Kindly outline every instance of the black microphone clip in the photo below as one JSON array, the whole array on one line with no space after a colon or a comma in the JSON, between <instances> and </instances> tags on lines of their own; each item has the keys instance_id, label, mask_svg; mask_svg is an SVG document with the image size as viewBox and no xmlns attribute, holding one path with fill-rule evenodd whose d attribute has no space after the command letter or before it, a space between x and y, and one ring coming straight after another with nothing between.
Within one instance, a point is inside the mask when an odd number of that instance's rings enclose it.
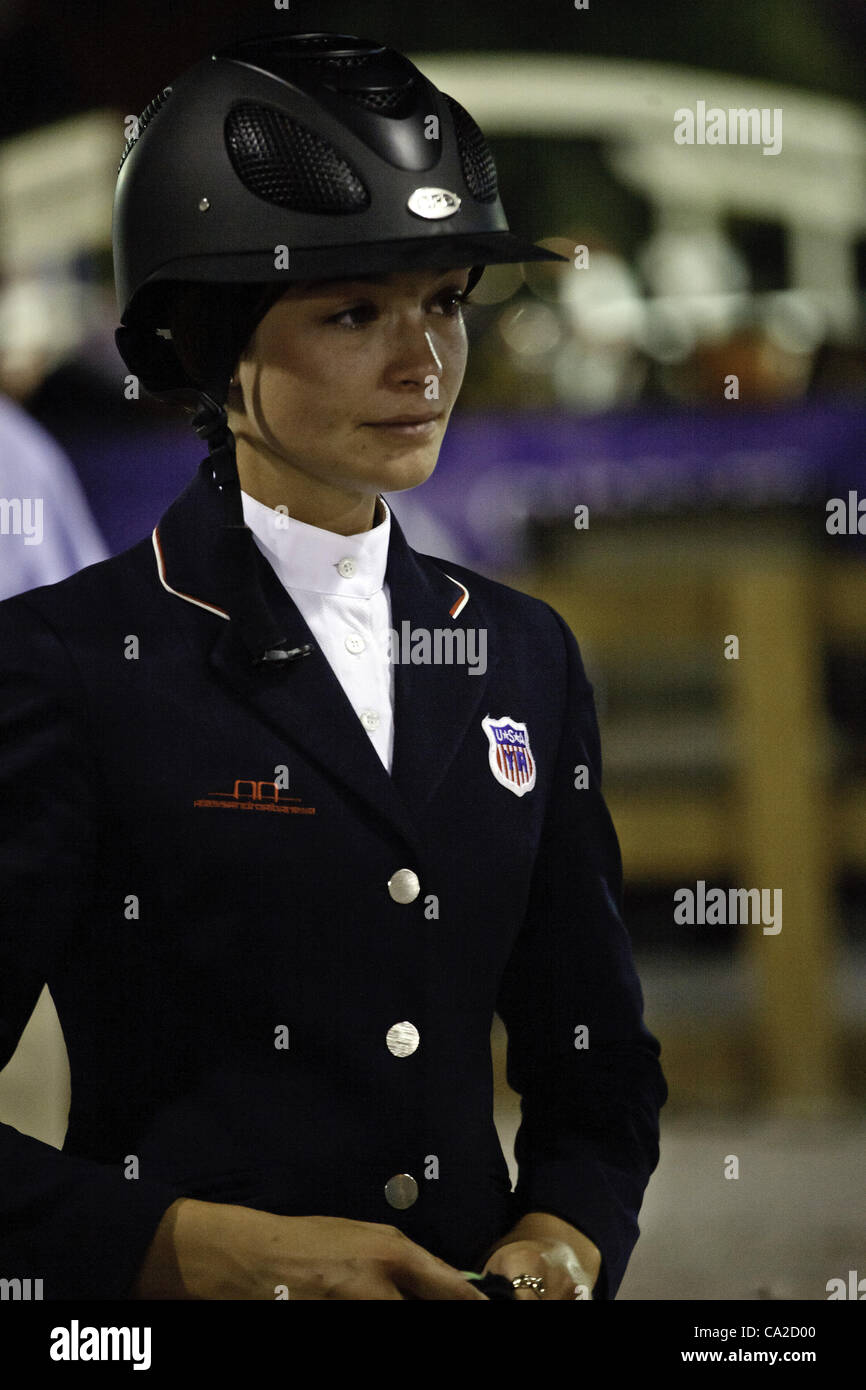
<instances>
[{"instance_id":1,"label":"black microphone clip","mask_svg":"<svg viewBox=\"0 0 866 1390\"><path fill-rule=\"evenodd\" d=\"M258 666L273 666L291 662L311 654L315 649L313 644L308 643L292 648L279 644L267 649L253 663Z\"/></svg>"}]
</instances>

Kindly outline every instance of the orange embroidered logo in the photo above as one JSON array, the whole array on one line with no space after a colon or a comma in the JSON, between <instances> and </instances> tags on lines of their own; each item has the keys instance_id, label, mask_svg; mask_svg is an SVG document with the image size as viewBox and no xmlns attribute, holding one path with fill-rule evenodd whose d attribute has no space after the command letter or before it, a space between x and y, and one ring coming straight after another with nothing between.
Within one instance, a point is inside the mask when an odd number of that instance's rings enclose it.
<instances>
[{"instance_id":1,"label":"orange embroidered logo","mask_svg":"<svg viewBox=\"0 0 866 1390\"><path fill-rule=\"evenodd\" d=\"M247 811L261 811L288 814L315 814L315 807L292 803L300 803L301 798L285 796L283 789L274 782L239 779L234 782L234 792L215 792L206 797L193 801L196 808L214 808Z\"/></svg>"}]
</instances>

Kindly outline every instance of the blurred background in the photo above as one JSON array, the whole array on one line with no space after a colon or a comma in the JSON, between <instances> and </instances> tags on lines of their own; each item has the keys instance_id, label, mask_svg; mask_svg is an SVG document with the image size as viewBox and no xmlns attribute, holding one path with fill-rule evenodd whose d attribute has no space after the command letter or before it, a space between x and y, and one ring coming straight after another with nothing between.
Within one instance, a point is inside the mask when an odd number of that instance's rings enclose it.
<instances>
[{"instance_id":1,"label":"blurred background","mask_svg":"<svg viewBox=\"0 0 866 1390\"><path fill-rule=\"evenodd\" d=\"M4 535L0 597L51 581L140 540L192 475L203 451L181 416L148 398L129 399L117 350L110 233L112 196L126 121L207 50L246 34L327 29L378 37L402 50L471 112L491 140L511 228L564 253L569 265L490 268L472 295L469 369L435 475L422 489L388 498L412 543L548 600L573 627L596 691L608 802L620 836L626 875L626 917L671 1094L663 1116L662 1155L641 1215L642 1235L619 1296L624 1299L826 1299L827 1280L866 1273L863 1179L866 1081L866 376L866 7L861 0L679 0L526 6L400 7L384 4L153 3L107 7L100 1L0 0L0 495L45 497L43 545ZM2 1118L53 1143L62 1144L70 1078L55 1015L46 993L0 1083ZM675 923L674 891L709 887L782 889L783 929ZM782 111L782 148L675 143L675 111L698 106ZM519 1102L504 1082L502 1028L493 1030L499 1124L509 1160ZM843 534L827 530L830 499L845 505Z\"/></svg>"}]
</instances>

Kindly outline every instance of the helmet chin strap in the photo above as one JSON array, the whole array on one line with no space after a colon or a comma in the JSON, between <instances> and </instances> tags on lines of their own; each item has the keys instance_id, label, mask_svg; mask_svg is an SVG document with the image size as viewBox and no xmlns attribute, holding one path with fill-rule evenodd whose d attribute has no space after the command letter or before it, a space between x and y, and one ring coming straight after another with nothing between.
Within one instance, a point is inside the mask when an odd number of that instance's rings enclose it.
<instances>
[{"instance_id":1,"label":"helmet chin strap","mask_svg":"<svg viewBox=\"0 0 866 1390\"><path fill-rule=\"evenodd\" d=\"M284 669L293 661L316 650L310 643L292 647L277 625L267 603L259 577L259 558L252 534L245 523L233 436L224 404L232 369L227 363L217 368L205 387L194 386L182 368L170 342L162 336L139 327L123 325L114 334L121 354L151 396L195 410L191 421L198 437L208 443L209 456L201 462L200 472L218 491L223 501L223 518L214 538L220 572L228 577L232 597L229 606L232 628L247 651L252 665L267 670Z\"/></svg>"},{"instance_id":2,"label":"helmet chin strap","mask_svg":"<svg viewBox=\"0 0 866 1390\"><path fill-rule=\"evenodd\" d=\"M240 481L237 468L235 439L229 426L225 407L204 390L198 394L202 406L192 418L192 427L199 438L207 442L209 451L209 464L213 481L224 500L224 526L244 526Z\"/></svg>"},{"instance_id":3,"label":"helmet chin strap","mask_svg":"<svg viewBox=\"0 0 866 1390\"><path fill-rule=\"evenodd\" d=\"M221 568L230 576L232 589L231 618L255 666L270 669L285 669L289 663L312 653L315 649L313 644L292 645L277 627L258 578L254 540L244 518L240 482L237 467L234 436L228 424L226 409L207 390L198 392L201 407L191 420L197 436L207 442L210 453L201 466L203 473L208 474L223 499L223 521L216 536Z\"/></svg>"}]
</instances>

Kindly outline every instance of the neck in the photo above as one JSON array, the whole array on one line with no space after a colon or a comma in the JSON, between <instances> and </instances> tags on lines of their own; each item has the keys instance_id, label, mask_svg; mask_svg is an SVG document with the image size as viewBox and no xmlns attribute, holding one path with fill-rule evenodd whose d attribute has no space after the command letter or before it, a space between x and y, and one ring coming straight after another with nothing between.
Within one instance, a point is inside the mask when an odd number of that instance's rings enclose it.
<instances>
[{"instance_id":1,"label":"neck","mask_svg":"<svg viewBox=\"0 0 866 1390\"><path fill-rule=\"evenodd\" d=\"M367 494L349 496L336 490L323 491L294 485L288 487L281 481L272 481L239 466L238 473L243 492L270 509L283 511L287 515L308 525L342 535L353 535L368 531L383 521L385 513L378 496Z\"/></svg>"}]
</instances>

